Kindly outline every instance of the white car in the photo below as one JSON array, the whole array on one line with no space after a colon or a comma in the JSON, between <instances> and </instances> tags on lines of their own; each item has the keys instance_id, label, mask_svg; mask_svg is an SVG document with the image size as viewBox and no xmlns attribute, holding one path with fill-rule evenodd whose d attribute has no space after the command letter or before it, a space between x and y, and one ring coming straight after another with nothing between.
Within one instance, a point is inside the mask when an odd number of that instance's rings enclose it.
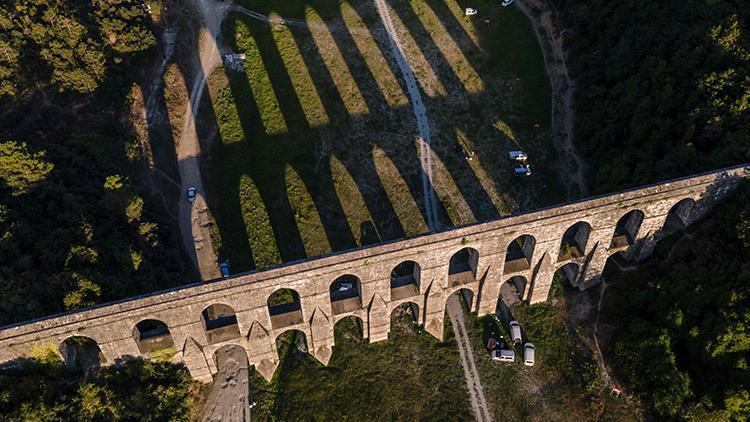
<instances>
[{"instance_id":1,"label":"white car","mask_svg":"<svg viewBox=\"0 0 750 422\"><path fill-rule=\"evenodd\" d=\"M522 151L518 150L516 151L509 151L508 156L509 160L513 161L524 162L528 160L528 157L526 153Z\"/></svg>"},{"instance_id":2,"label":"white car","mask_svg":"<svg viewBox=\"0 0 750 422\"><path fill-rule=\"evenodd\" d=\"M472 8L466 8L465 11L465 15L468 16L476 15L478 12L476 9Z\"/></svg>"},{"instance_id":3,"label":"white car","mask_svg":"<svg viewBox=\"0 0 750 422\"><path fill-rule=\"evenodd\" d=\"M524 346L524 365L529 366L534 366L535 360L535 348L533 344L527 342Z\"/></svg>"},{"instance_id":4,"label":"white car","mask_svg":"<svg viewBox=\"0 0 750 422\"><path fill-rule=\"evenodd\" d=\"M515 358L515 354L514 350L510 349L496 349L491 351L491 356L493 360L498 361L509 362L513 362Z\"/></svg>"},{"instance_id":5,"label":"white car","mask_svg":"<svg viewBox=\"0 0 750 422\"><path fill-rule=\"evenodd\" d=\"M187 190L187 200L192 203L195 200L197 191L195 187L189 187Z\"/></svg>"},{"instance_id":6,"label":"white car","mask_svg":"<svg viewBox=\"0 0 750 422\"><path fill-rule=\"evenodd\" d=\"M509 322L509 328L513 344L517 344L521 343L522 340L520 324L517 321L513 320Z\"/></svg>"},{"instance_id":7,"label":"white car","mask_svg":"<svg viewBox=\"0 0 750 422\"><path fill-rule=\"evenodd\" d=\"M504 0L501 2L501 6L503 7L506 7L512 4L513 0Z\"/></svg>"}]
</instances>

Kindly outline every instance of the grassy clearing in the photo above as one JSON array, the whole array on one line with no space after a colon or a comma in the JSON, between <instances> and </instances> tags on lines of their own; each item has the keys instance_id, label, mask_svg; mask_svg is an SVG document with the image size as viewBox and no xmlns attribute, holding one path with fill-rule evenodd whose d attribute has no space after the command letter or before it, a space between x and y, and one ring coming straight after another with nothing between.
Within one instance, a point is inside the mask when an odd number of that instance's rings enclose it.
<instances>
[{"instance_id":1,"label":"grassy clearing","mask_svg":"<svg viewBox=\"0 0 750 422\"><path fill-rule=\"evenodd\" d=\"M515 319L520 322L525 340L534 343L536 350L536 364L532 367L523 366L518 348L515 362L511 364L495 362L490 359L485 346L491 332L498 333L508 339L510 335L506 324L491 316L478 319L473 315L468 315L471 322L470 333L481 378L493 413L497 419L546 421L553 420L603 420L620 421L637 420L633 410L624 400L611 397L600 380L599 371L590 346L582 340L582 333L573 332L566 323L566 294L560 284L555 282L550 301L542 304L514 306L511 310Z\"/></svg>"},{"instance_id":2,"label":"grassy clearing","mask_svg":"<svg viewBox=\"0 0 750 422\"><path fill-rule=\"evenodd\" d=\"M361 338L359 328L352 319L346 319L335 326L336 344L328 367L324 367L307 354L299 352L296 347L298 334L288 333L281 341L281 364L271 383L267 384L254 371L250 386L250 398L259 404L253 411L253 420L460 420L470 413L468 398L454 338L447 326L446 342L439 342L414 325L409 318L399 318L394 321L389 341L370 344Z\"/></svg>"},{"instance_id":3,"label":"grassy clearing","mask_svg":"<svg viewBox=\"0 0 750 422\"><path fill-rule=\"evenodd\" d=\"M218 135L207 170L211 207L215 212L221 240L220 257L231 259L233 268L240 271L346 249L369 243L417 235L427 231L414 116L376 9L370 2L355 0L346 2L245 0L238 3L251 10L277 17L304 21L307 26L270 25L235 13L224 23L224 38L232 50L246 53L245 72L219 70L211 77L214 114ZM544 164L553 158L548 143L549 89L540 52L530 25L519 12L488 3L479 7L491 15L492 24L486 25L456 15L463 5L455 1L390 1L410 58L425 93L433 135L434 177L442 226L465 224L496 217L516 209L543 205L558 192ZM504 152L519 145L530 152L536 165L534 177L522 180L513 177Z\"/></svg>"}]
</instances>

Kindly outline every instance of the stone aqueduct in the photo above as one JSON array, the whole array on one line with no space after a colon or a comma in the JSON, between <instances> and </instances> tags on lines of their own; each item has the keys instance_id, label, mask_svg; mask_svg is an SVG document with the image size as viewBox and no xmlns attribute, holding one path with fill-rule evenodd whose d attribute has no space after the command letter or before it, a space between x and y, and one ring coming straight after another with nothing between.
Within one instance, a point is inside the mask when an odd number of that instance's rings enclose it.
<instances>
[{"instance_id":1,"label":"stone aqueduct","mask_svg":"<svg viewBox=\"0 0 750 422\"><path fill-rule=\"evenodd\" d=\"M175 348L174 361L184 363L194 378L208 382L217 370L214 355L219 348L234 344L246 350L249 361L266 379L270 379L279 363L275 339L290 328L304 332L310 354L326 365L332 354L334 323L348 316L360 318L364 336L372 342L388 339L391 311L407 302L418 308L418 321L430 334L442 339L446 298L458 290L467 288L473 293L472 310L481 315L495 312L502 284L512 280L520 298L531 303L545 301L556 271L581 290L598 282L608 258L617 252L637 261L651 255L656 242L671 231L699 219L739 184L738 180L750 176L750 166L744 165L640 188L409 239L372 246L204 283L199 283L75 312L0 328L0 362L9 364L29 354L34 346L51 343L58 346L73 336L86 336L98 344L102 361L109 364L133 356L147 355L154 345L166 344ZM268 305L269 297L280 289L293 289L295 302L279 306Z\"/></svg>"}]
</instances>

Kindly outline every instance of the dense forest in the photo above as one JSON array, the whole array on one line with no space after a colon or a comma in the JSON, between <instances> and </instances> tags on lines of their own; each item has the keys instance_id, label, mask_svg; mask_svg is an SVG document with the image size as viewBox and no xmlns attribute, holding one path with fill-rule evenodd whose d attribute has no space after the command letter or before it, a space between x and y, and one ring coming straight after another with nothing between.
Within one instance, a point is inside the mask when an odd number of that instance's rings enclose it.
<instances>
[{"instance_id":1,"label":"dense forest","mask_svg":"<svg viewBox=\"0 0 750 422\"><path fill-rule=\"evenodd\" d=\"M195 276L179 248L178 234L161 201L156 201L143 182L143 158L128 117L139 78L155 56L160 59L156 36L157 30L141 0L20 0L0 2L0 292L0 325L93 305L186 282ZM21 368L0 372L0 420L145 420L173 420L187 418L195 386L184 368L167 363L138 360L85 374L63 367L55 346L21 363Z\"/></svg>"},{"instance_id":2,"label":"dense forest","mask_svg":"<svg viewBox=\"0 0 750 422\"><path fill-rule=\"evenodd\" d=\"M0 5L0 76L0 215L0 285L4 299L0 305L0 325L87 306L184 282L190 270L184 266L176 238L161 204L149 198L138 182L142 168L140 151L127 118L135 80L156 43L151 21L141 2L134 0L108 1L27 0Z\"/></svg>"},{"instance_id":3,"label":"dense forest","mask_svg":"<svg viewBox=\"0 0 750 422\"><path fill-rule=\"evenodd\" d=\"M746 420L750 412L750 371L747 366L750 355L750 182L744 182L738 191L717 213L684 237L679 234L660 243L654 258L633 272L616 273L609 276L608 281L621 282L613 287L618 293L616 302L609 310L608 322L619 326L612 352L617 373L631 390L654 412L662 418L701 421L719 421Z\"/></svg>"},{"instance_id":4,"label":"dense forest","mask_svg":"<svg viewBox=\"0 0 750 422\"><path fill-rule=\"evenodd\" d=\"M589 0L557 0L572 72L577 83L575 142L590 165L589 181L593 192L604 192L750 161L750 5L746 1L672 0L654 2ZM746 420L750 410L748 358L750 351L750 186L745 183L735 197L671 252L676 236L662 243L656 256L637 271L610 275L619 282L620 300L611 308L614 313L609 322L620 327L612 352L617 376L641 399L647 411L662 419L707 420Z\"/></svg>"},{"instance_id":5,"label":"dense forest","mask_svg":"<svg viewBox=\"0 0 750 422\"><path fill-rule=\"evenodd\" d=\"M589 183L595 192L600 193L729 165L750 161L750 6L747 1L687 0L642 1L634 0L555 0L561 15L570 67L576 82L575 143L590 165Z\"/></svg>"}]
</instances>

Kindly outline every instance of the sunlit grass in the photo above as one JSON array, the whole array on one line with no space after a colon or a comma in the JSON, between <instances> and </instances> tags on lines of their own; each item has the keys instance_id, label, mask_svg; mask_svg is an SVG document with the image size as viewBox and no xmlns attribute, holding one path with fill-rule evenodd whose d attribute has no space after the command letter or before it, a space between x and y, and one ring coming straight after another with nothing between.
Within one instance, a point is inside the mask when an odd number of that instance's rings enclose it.
<instances>
[{"instance_id":1,"label":"sunlit grass","mask_svg":"<svg viewBox=\"0 0 750 422\"><path fill-rule=\"evenodd\" d=\"M387 154L382 149L375 147L372 152L375 165L379 178L382 184L407 236L412 236L423 233L428 231L428 227L412 194L397 168Z\"/></svg>"},{"instance_id":2,"label":"sunlit grass","mask_svg":"<svg viewBox=\"0 0 750 422\"><path fill-rule=\"evenodd\" d=\"M485 90L485 86L478 74L461 49L455 42L447 30L438 17L427 4L420 2L411 2L411 6L413 10L426 29L430 32L432 39L427 41L431 44L434 44L446 60L456 76L461 82L465 90L470 93L478 93Z\"/></svg>"},{"instance_id":3,"label":"sunlit grass","mask_svg":"<svg viewBox=\"0 0 750 422\"><path fill-rule=\"evenodd\" d=\"M240 203L242 215L251 251L256 268L262 268L281 263L281 257L269 216L264 204L263 199L251 178L244 174L240 179L239 186Z\"/></svg>"},{"instance_id":4,"label":"sunlit grass","mask_svg":"<svg viewBox=\"0 0 750 422\"><path fill-rule=\"evenodd\" d=\"M285 178L287 194L289 201L294 213L294 218L300 235L302 239L307 256L317 256L332 252L332 250L315 204L312 197L304 183L297 173L291 166L286 166Z\"/></svg>"},{"instance_id":5,"label":"sunlit grass","mask_svg":"<svg viewBox=\"0 0 750 422\"><path fill-rule=\"evenodd\" d=\"M330 32L325 31L313 30L311 33L317 47L334 81L334 83L344 103L347 110L350 115L363 115L369 112L367 105L341 52L338 48ZM306 12L307 22L312 23L324 22L314 9L310 8Z\"/></svg>"},{"instance_id":6,"label":"sunlit grass","mask_svg":"<svg viewBox=\"0 0 750 422\"><path fill-rule=\"evenodd\" d=\"M352 233L358 245L362 244L363 233L361 232L362 224L368 222L374 222L373 218L370 213L359 188L349 172L341 161L332 155L330 159L330 169L337 196L340 201L348 223Z\"/></svg>"}]
</instances>

